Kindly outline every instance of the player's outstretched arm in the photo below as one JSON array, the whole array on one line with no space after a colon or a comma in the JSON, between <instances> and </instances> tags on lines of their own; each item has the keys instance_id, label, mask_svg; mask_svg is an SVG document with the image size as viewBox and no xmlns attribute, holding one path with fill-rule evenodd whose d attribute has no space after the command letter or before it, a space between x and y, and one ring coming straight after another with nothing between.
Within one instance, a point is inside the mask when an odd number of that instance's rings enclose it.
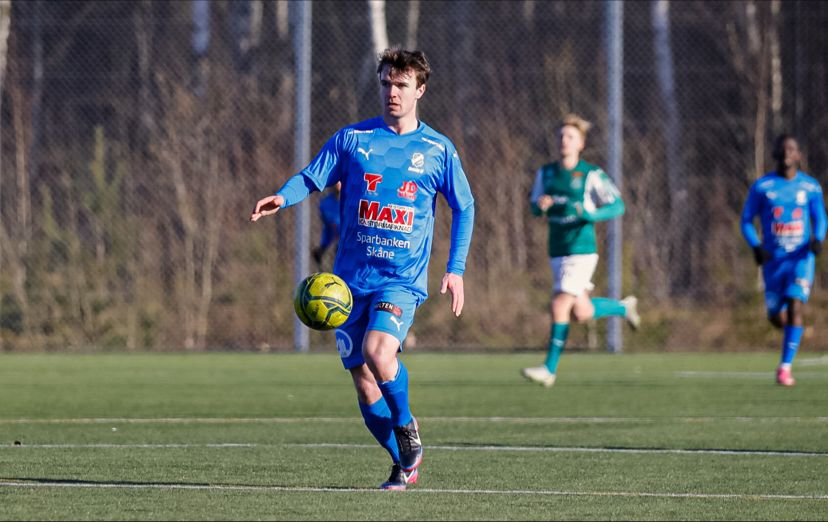
<instances>
[{"instance_id":1,"label":"player's outstretched arm","mask_svg":"<svg viewBox=\"0 0 828 522\"><path fill-rule=\"evenodd\" d=\"M460 275L452 273L446 273L442 279L440 294L445 294L447 290L451 293L452 299L451 308L456 317L460 317L464 303L464 288L463 277Z\"/></svg>"},{"instance_id":2,"label":"player's outstretched arm","mask_svg":"<svg viewBox=\"0 0 828 522\"><path fill-rule=\"evenodd\" d=\"M284 197L280 195L273 195L260 199L257 203L250 217L250 221L256 221L262 217L274 214L280 210L280 209L285 203Z\"/></svg>"}]
</instances>

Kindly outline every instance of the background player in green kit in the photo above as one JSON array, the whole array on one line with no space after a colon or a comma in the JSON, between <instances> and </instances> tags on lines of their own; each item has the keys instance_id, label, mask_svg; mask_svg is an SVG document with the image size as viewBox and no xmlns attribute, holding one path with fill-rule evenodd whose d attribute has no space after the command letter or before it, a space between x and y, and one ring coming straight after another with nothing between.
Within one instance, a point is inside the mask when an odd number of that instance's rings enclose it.
<instances>
[{"instance_id":1,"label":"background player in green kit","mask_svg":"<svg viewBox=\"0 0 828 522\"><path fill-rule=\"evenodd\" d=\"M623 214L625 207L617 188L601 168L581 160L580 156L590 123L575 115L568 115L561 123L559 133L560 160L543 166L538 170L531 195L531 208L534 215L547 217L549 225L548 248L554 283L554 294L551 307L553 321L547 357L544 365L522 369L522 376L548 387L554 385L559 360L567 339L570 319L581 322L600 317L621 316L634 328L638 328L640 320L637 310L637 300L633 295L620 300L604 298L590 298L589 293L593 288L591 281L598 259L594 223L611 219Z\"/></svg>"}]
</instances>

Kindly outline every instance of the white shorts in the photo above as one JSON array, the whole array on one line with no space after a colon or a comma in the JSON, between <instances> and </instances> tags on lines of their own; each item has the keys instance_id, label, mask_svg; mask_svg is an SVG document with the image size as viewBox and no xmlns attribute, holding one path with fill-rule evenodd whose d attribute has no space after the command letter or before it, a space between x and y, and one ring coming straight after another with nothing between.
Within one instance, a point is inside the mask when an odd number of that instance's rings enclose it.
<instances>
[{"instance_id":1,"label":"white shorts","mask_svg":"<svg viewBox=\"0 0 828 522\"><path fill-rule=\"evenodd\" d=\"M591 292L594 288L591 279L596 268L599 257L597 253L592 254L581 254L550 258L550 264L552 269L553 281L553 289L555 293L563 292L577 297L585 292Z\"/></svg>"}]
</instances>

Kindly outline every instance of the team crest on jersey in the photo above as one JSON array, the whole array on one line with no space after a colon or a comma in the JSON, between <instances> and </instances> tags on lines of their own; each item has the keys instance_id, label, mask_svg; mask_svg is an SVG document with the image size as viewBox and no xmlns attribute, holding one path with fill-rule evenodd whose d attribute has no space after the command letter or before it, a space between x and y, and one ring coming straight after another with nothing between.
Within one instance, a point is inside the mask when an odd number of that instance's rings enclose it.
<instances>
[{"instance_id":1,"label":"team crest on jersey","mask_svg":"<svg viewBox=\"0 0 828 522\"><path fill-rule=\"evenodd\" d=\"M773 208L772 212L774 219L779 219L781 218L784 211L783 207L781 207L777 206Z\"/></svg>"},{"instance_id":2,"label":"team crest on jersey","mask_svg":"<svg viewBox=\"0 0 828 522\"><path fill-rule=\"evenodd\" d=\"M796 197L796 203L799 205L804 205L807 201L807 195L805 191L801 190L797 192Z\"/></svg>"},{"instance_id":3,"label":"team crest on jersey","mask_svg":"<svg viewBox=\"0 0 828 522\"><path fill-rule=\"evenodd\" d=\"M408 168L408 171L417 173L421 175L424 171L425 158L423 154L419 152L414 152L411 157L411 164Z\"/></svg>"},{"instance_id":4,"label":"team crest on jersey","mask_svg":"<svg viewBox=\"0 0 828 522\"><path fill-rule=\"evenodd\" d=\"M573 189L578 189L582 187L583 183L583 178L584 174L580 171L574 171L571 176L570 187Z\"/></svg>"},{"instance_id":5,"label":"team crest on jersey","mask_svg":"<svg viewBox=\"0 0 828 522\"><path fill-rule=\"evenodd\" d=\"M358 223L363 226L407 233L412 233L413 227L414 215L415 211L414 207L396 205L394 204L382 205L377 201L363 200L359 201L358 219Z\"/></svg>"},{"instance_id":6,"label":"team crest on jersey","mask_svg":"<svg viewBox=\"0 0 828 522\"><path fill-rule=\"evenodd\" d=\"M796 207L792 212L792 218L795 219L801 219L803 215L803 211L802 208Z\"/></svg>"},{"instance_id":7,"label":"team crest on jersey","mask_svg":"<svg viewBox=\"0 0 828 522\"><path fill-rule=\"evenodd\" d=\"M377 187L379 183L381 183L383 177L381 174L365 173L364 175L364 179L366 182L366 191L372 194L376 194Z\"/></svg>"},{"instance_id":8,"label":"team crest on jersey","mask_svg":"<svg viewBox=\"0 0 828 522\"><path fill-rule=\"evenodd\" d=\"M397 193L399 197L405 199L413 201L416 199L416 195L418 188L415 182L411 181L404 181L400 188L398 188Z\"/></svg>"}]
</instances>

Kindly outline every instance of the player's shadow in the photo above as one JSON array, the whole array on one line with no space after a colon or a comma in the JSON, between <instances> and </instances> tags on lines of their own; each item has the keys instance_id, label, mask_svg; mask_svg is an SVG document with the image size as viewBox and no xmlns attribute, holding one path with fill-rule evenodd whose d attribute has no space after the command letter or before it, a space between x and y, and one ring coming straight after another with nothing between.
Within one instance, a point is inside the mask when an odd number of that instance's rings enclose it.
<instances>
[{"instance_id":1,"label":"player's shadow","mask_svg":"<svg viewBox=\"0 0 828 522\"><path fill-rule=\"evenodd\" d=\"M97 480L65 479L56 479L33 477L10 477L3 480L10 481L18 481L24 483L59 486L64 485L68 486L75 485L102 486L100 487L111 486L160 487L191 487L195 488L216 486L220 484L200 483L170 482L141 482L137 481Z\"/></svg>"},{"instance_id":2,"label":"player's shadow","mask_svg":"<svg viewBox=\"0 0 828 522\"><path fill-rule=\"evenodd\" d=\"M302 487L280 484L244 484L189 482L151 482L104 480L56 479L33 477L7 477L0 478L0 482L17 482L21 484L63 487L116 488L120 487L129 488L169 488L192 489L248 489L252 490L283 489L297 489ZM327 490L352 490L352 487L328 485L315 487Z\"/></svg>"}]
</instances>

